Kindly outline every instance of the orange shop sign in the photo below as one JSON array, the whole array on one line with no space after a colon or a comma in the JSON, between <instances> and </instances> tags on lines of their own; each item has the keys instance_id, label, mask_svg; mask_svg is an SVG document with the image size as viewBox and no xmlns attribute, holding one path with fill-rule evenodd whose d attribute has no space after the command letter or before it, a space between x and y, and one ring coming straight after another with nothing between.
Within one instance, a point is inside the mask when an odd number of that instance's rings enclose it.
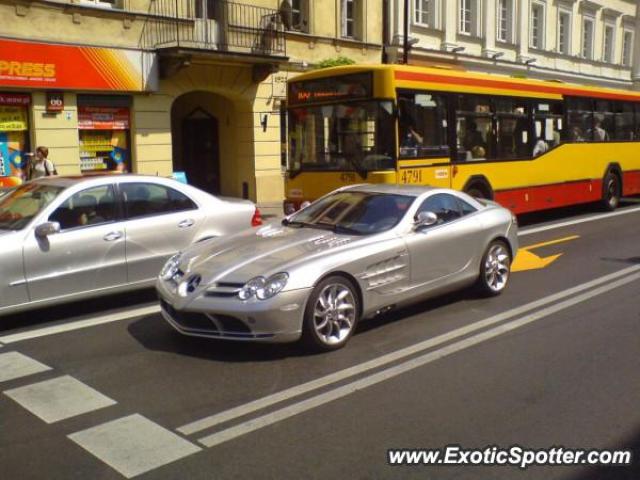
<instances>
[{"instance_id":1,"label":"orange shop sign","mask_svg":"<svg viewBox=\"0 0 640 480\"><path fill-rule=\"evenodd\" d=\"M39 43L5 39L0 39L0 86L57 89L73 89L109 91L149 91L157 89L157 59L155 54L136 50L90 47Z\"/></svg>"},{"instance_id":2,"label":"orange shop sign","mask_svg":"<svg viewBox=\"0 0 640 480\"><path fill-rule=\"evenodd\" d=\"M129 109L124 107L86 107L78 106L78 128L85 130L129 130Z\"/></svg>"}]
</instances>

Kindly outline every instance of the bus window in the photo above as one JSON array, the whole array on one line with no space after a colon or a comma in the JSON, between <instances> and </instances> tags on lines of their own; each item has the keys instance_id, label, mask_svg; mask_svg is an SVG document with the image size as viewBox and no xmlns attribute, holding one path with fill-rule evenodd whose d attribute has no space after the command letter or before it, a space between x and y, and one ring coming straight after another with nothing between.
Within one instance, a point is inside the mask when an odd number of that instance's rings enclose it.
<instances>
[{"instance_id":1,"label":"bus window","mask_svg":"<svg viewBox=\"0 0 640 480\"><path fill-rule=\"evenodd\" d=\"M400 148L400 158L419 157L441 157L449 155L446 115L447 109L447 100L445 96L426 92L404 91L398 91L398 97Z\"/></svg>"},{"instance_id":2,"label":"bus window","mask_svg":"<svg viewBox=\"0 0 640 480\"><path fill-rule=\"evenodd\" d=\"M493 127L490 100L490 97L461 95L457 95L457 103L456 116L457 160L483 160L494 157L490 147L493 143Z\"/></svg>"},{"instance_id":3,"label":"bus window","mask_svg":"<svg viewBox=\"0 0 640 480\"><path fill-rule=\"evenodd\" d=\"M560 144L562 128L562 103L550 101L539 101L534 103L534 144L532 154L535 157Z\"/></svg>"},{"instance_id":4,"label":"bus window","mask_svg":"<svg viewBox=\"0 0 640 480\"><path fill-rule=\"evenodd\" d=\"M571 98L567 100L568 117L568 140L571 142L582 142L592 140L593 122L593 103L591 99L577 98Z\"/></svg>"},{"instance_id":5,"label":"bus window","mask_svg":"<svg viewBox=\"0 0 640 480\"><path fill-rule=\"evenodd\" d=\"M614 102L613 106L614 110L614 140L621 141L628 141L634 139L634 104L623 102Z\"/></svg>"},{"instance_id":6,"label":"bus window","mask_svg":"<svg viewBox=\"0 0 640 480\"><path fill-rule=\"evenodd\" d=\"M594 141L600 142L609 141L613 135L614 125L614 115L610 101L600 100L596 100L595 103L594 124L592 137Z\"/></svg>"},{"instance_id":7,"label":"bus window","mask_svg":"<svg viewBox=\"0 0 640 480\"><path fill-rule=\"evenodd\" d=\"M529 106L526 100L506 98L499 98L494 101L496 116L496 158L501 159L507 159L528 157L530 153L528 145L529 115Z\"/></svg>"}]
</instances>

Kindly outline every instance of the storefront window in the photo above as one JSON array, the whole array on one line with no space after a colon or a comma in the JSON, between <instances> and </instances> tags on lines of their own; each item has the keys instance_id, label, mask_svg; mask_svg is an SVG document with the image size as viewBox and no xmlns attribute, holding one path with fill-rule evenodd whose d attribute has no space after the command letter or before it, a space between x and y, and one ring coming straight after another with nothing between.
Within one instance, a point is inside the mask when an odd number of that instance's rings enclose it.
<instances>
[{"instance_id":1,"label":"storefront window","mask_svg":"<svg viewBox=\"0 0 640 480\"><path fill-rule=\"evenodd\" d=\"M78 122L80 146L80 167L83 172L107 170L125 172L131 171L129 142L130 134L130 113L128 97L87 96L78 96Z\"/></svg>"},{"instance_id":2,"label":"storefront window","mask_svg":"<svg viewBox=\"0 0 640 480\"><path fill-rule=\"evenodd\" d=\"M30 96L26 94L0 93L0 176L9 176L22 177L26 159L25 153L29 150L29 139L28 108L30 101Z\"/></svg>"}]
</instances>

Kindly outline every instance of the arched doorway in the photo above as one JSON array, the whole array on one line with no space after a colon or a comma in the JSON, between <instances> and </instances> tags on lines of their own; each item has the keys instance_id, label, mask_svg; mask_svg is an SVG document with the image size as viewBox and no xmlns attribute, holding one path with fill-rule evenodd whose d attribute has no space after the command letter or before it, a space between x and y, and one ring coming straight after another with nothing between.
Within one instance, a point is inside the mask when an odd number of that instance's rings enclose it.
<instances>
[{"instance_id":1,"label":"arched doorway","mask_svg":"<svg viewBox=\"0 0 640 480\"><path fill-rule=\"evenodd\" d=\"M217 115L225 101L221 97L218 101L217 95L206 92L191 92L177 98L173 103L171 116L173 144L173 170L177 172L181 171L185 173L188 183L210 193L221 194L221 174L220 155L221 143L219 122Z\"/></svg>"},{"instance_id":2,"label":"arched doorway","mask_svg":"<svg viewBox=\"0 0 640 480\"><path fill-rule=\"evenodd\" d=\"M192 185L211 193L220 193L219 132L217 119L202 108L199 107L183 118L181 127L182 133L182 165Z\"/></svg>"}]
</instances>

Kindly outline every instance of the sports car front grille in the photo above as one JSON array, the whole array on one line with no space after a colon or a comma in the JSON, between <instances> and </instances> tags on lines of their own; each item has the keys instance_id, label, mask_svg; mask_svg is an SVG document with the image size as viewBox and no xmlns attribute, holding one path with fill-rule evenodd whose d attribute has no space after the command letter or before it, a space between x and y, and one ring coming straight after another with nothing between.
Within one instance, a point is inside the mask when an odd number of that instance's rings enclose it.
<instances>
[{"instance_id":1,"label":"sports car front grille","mask_svg":"<svg viewBox=\"0 0 640 480\"><path fill-rule=\"evenodd\" d=\"M213 297L235 297L245 284L240 283L224 282L218 282L207 289L204 296Z\"/></svg>"},{"instance_id":2,"label":"sports car front grille","mask_svg":"<svg viewBox=\"0 0 640 480\"><path fill-rule=\"evenodd\" d=\"M187 331L205 333L215 336L223 337L227 336L252 337L254 336L250 328L243 322L239 319L228 315L208 315L203 313L175 310L166 300L161 300L161 307L179 327Z\"/></svg>"}]
</instances>

